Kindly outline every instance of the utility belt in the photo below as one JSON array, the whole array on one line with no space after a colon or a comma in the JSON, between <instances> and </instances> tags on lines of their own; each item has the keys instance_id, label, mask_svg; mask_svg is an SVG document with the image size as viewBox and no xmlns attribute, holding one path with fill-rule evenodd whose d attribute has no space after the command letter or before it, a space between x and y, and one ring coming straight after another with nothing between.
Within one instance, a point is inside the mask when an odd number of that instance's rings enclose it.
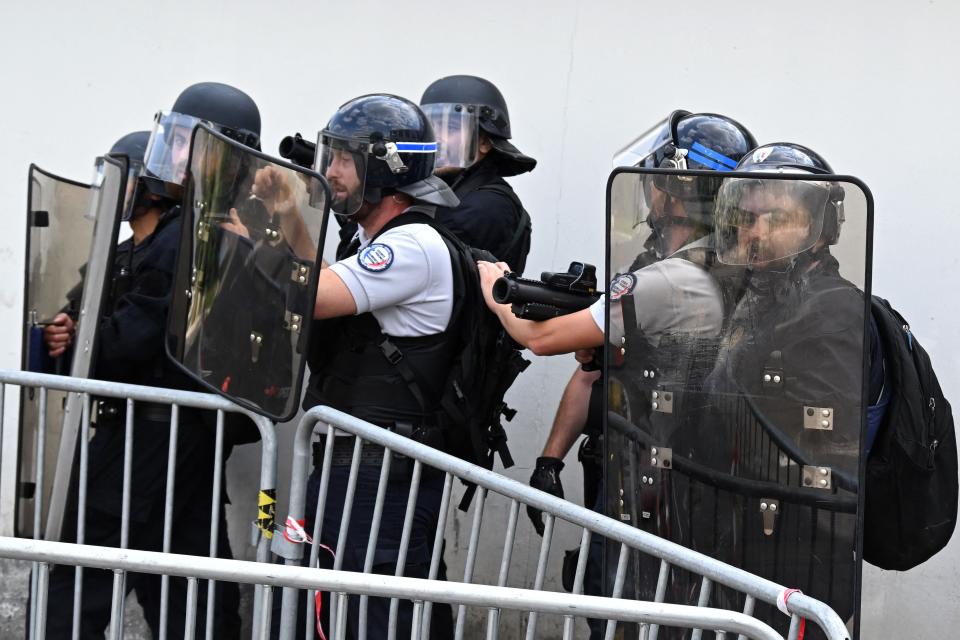
<instances>
[{"instance_id":1,"label":"utility belt","mask_svg":"<svg viewBox=\"0 0 960 640\"><path fill-rule=\"evenodd\" d=\"M97 427L105 427L116 426L125 424L127 403L123 400L112 398L98 398L93 401L91 408L91 416ZM134 416L136 420L155 422L169 423L171 418L171 409L170 405L140 401L134 403Z\"/></svg>"},{"instance_id":2,"label":"utility belt","mask_svg":"<svg viewBox=\"0 0 960 640\"><path fill-rule=\"evenodd\" d=\"M427 428L409 423L398 422L378 425L388 430L431 447L438 448L442 441L442 433L439 427ZM355 444L355 436L334 436L332 456L332 467L352 466ZM404 479L409 480L412 473L413 460L407 456L391 450L391 464L390 477L391 481ZM383 466L385 448L377 443L363 442L360 447L359 464L371 466ZM313 466L318 469L322 467L326 444L325 439L312 443Z\"/></svg>"}]
</instances>

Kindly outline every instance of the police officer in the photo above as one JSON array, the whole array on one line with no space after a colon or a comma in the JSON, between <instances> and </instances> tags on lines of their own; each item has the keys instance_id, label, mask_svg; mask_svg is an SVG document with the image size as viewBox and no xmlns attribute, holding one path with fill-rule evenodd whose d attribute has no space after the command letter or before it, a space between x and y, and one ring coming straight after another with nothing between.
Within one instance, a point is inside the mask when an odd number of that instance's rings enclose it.
<instances>
[{"instance_id":1,"label":"police officer","mask_svg":"<svg viewBox=\"0 0 960 640\"><path fill-rule=\"evenodd\" d=\"M259 144L260 114L253 100L239 89L223 84L206 82L190 86L181 93L170 112L159 112L145 152L142 133L124 137L112 151L144 159L144 170L132 198L130 221L133 237L117 246L113 283L105 316L100 320L93 378L168 388L196 390L196 385L164 356L164 337L180 229L179 200L184 182L192 128L204 121L224 134L254 147ZM213 480L215 434L199 411L180 410L171 552L205 556L209 553L209 520L211 505L210 483L193 478ZM163 545L164 506L170 414L168 405L136 404L129 547L159 551ZM85 544L119 546L123 469L125 404L109 398L96 402L96 432L89 445L88 507ZM102 637L110 616L112 575L89 569L83 573L83 611L81 617L81 638ZM69 636L74 569L61 565L51 575L50 598L62 604L61 615L48 618L48 638ZM214 629L216 637L231 638L239 635L238 590L234 583L217 583ZM160 622L160 576L129 575L126 587L136 591L152 633L158 637ZM167 633L172 637L184 635L186 580L171 578ZM73 328L69 318L58 316L55 326L48 328L48 345L55 354L68 342ZM231 558L224 515L225 495L219 495L219 557ZM199 590L197 623L204 626L206 589Z\"/></svg>"},{"instance_id":2,"label":"police officer","mask_svg":"<svg viewBox=\"0 0 960 640\"><path fill-rule=\"evenodd\" d=\"M536 166L536 160L522 153L510 142L511 134L510 118L504 97L494 84L483 78L467 75L456 75L440 78L427 87L419 103L431 121L439 143L439 152L435 173L446 181L460 200L459 207L438 209L437 219L456 234L465 244L486 250L512 266L517 273L522 273L530 246L531 220L517 195L504 178L532 171Z\"/></svg>"},{"instance_id":3,"label":"police officer","mask_svg":"<svg viewBox=\"0 0 960 640\"><path fill-rule=\"evenodd\" d=\"M441 437L429 418L437 409L443 382L447 379L456 349L453 312L455 253L468 250L433 220L434 206L457 206L457 197L433 172L437 146L429 121L417 105L396 95L376 94L355 98L339 108L320 135L318 167L328 180L333 196L332 211L360 227L334 264L320 271L315 316L320 322L314 329L309 359L311 377L304 407L325 404L391 430L438 447ZM374 448L363 454L342 569L362 572L382 460L382 452ZM391 573L395 571L412 467L407 459L393 459L376 549L375 573ZM440 503L443 477L427 470L421 480L404 575L427 577ZM321 542L335 550L353 446L351 438L337 438ZM370 599L367 620L369 637L387 637L389 600ZM307 485L307 520L313 519L321 471L316 468ZM404 600L400 607L397 636L410 635L412 603ZM354 597L350 602L348 637L357 637L358 603ZM321 560L331 567L332 559L321 555Z\"/></svg>"},{"instance_id":4,"label":"police officer","mask_svg":"<svg viewBox=\"0 0 960 640\"><path fill-rule=\"evenodd\" d=\"M844 188L836 183L815 180L817 175L833 173L831 167L819 154L796 143L775 143L759 147L740 162L737 171L791 172L812 174L810 180L754 181L743 179L727 182L720 193L717 211L719 261L749 267L750 286L738 304L725 335L736 335L738 326L748 324L750 315L757 316L757 305L779 309L776 316L791 317L790 326L798 330L778 336L778 343L802 342L810 331L820 331L823 318L863 320L862 297L854 285L841 277L837 260L829 250L838 242L843 221ZM761 349L728 339L711 381L719 385L721 368L729 375L722 377L749 385L753 378L739 369L747 365L743 358ZM829 367L821 358L816 366L817 374L806 381L810 385L843 388L839 380L860 377L861 365L839 360ZM766 321L773 328L784 329L779 325ZM830 304L830 309L810 303ZM850 343L848 353L858 353ZM837 383L832 385L827 381L835 376ZM781 358L790 356L781 349ZM854 306L844 310L843 303Z\"/></svg>"},{"instance_id":5,"label":"police officer","mask_svg":"<svg viewBox=\"0 0 960 640\"><path fill-rule=\"evenodd\" d=\"M645 340L654 351L667 337L681 335L718 336L724 317L723 293L706 269L712 255L712 213L719 180L687 183L665 176L645 177L645 195L651 207L645 221L652 232L643 251L624 272L613 279L608 296L619 302L611 310L611 342L618 342L625 332L636 332L640 326ZM564 392L551 431L531 478L531 486L563 498L560 476L565 455L590 423L589 437L581 448L580 457L584 465L585 503L597 510L602 510L600 446L601 417L598 410L603 389L599 372L576 369ZM755 144L753 135L739 123L724 116L676 111L666 120L663 131L641 137L637 143L648 146L630 153L641 158L640 166L729 171ZM516 319L507 305L491 305L513 338L538 353L561 353L578 349L578 359L585 363L593 359L592 347L602 346L606 298L602 298L589 309L538 323ZM601 540L592 544L586 587L588 593L601 593L599 562ZM494 265L480 263L485 294L490 295L493 280L500 274ZM540 511L528 507L527 513L539 534L544 530ZM591 620L591 633L595 637L602 635L602 625ZM630 326L624 326L623 305L629 305ZM589 417L591 404L595 414Z\"/></svg>"},{"instance_id":6,"label":"police officer","mask_svg":"<svg viewBox=\"0 0 960 640\"><path fill-rule=\"evenodd\" d=\"M648 337L656 339L659 334L676 331L689 313L680 307L660 304L670 293L665 286L677 274L690 274L692 278L683 277L684 286L693 289L693 296L714 298L720 291L701 266L692 268L690 248L709 247L713 198L720 182L710 182L706 193L687 194L680 181L648 179L647 191L655 208L645 220L652 231L644 250L616 281L630 288L629 293L619 289L614 295L633 294L642 313L637 319ZM710 170L730 170L756 143L751 133L737 122L727 117L713 114L693 114L678 109L669 117L661 133L645 135L638 139L636 147L618 155L640 158L640 165ZM600 448L596 441L600 431L598 384L600 372L577 368L564 391L549 435L530 481L532 486L563 498L563 490L559 475L564 465L562 461L576 440L588 426L588 415L592 396L594 412L589 421L589 437L579 450L586 480L599 474L595 461ZM602 330L605 301L598 301L591 310L598 329ZM584 496L587 505L594 505L598 484L594 481L587 484L593 491ZM538 511L530 509L529 514L537 531L542 532L543 525ZM705 155L699 148L709 149L729 159L726 164ZM652 139L656 145L651 151L644 141ZM650 266L666 258L672 259L657 266ZM671 308L676 311L672 317L664 312ZM582 354L585 359L593 356Z\"/></svg>"},{"instance_id":7,"label":"police officer","mask_svg":"<svg viewBox=\"0 0 960 640\"><path fill-rule=\"evenodd\" d=\"M438 152L435 173L447 183L461 202L456 207L438 207L435 219L449 229L466 245L488 251L512 266L517 273L522 273L530 247L532 225L530 217L516 193L504 178L532 171L536 166L536 160L522 153L510 142L511 134L509 114L502 94L494 84L482 78L466 75L442 77L427 87L420 101L421 108L430 120L438 141ZM349 242L356 230L355 222L340 220L341 251Z\"/></svg>"},{"instance_id":8,"label":"police officer","mask_svg":"<svg viewBox=\"0 0 960 640\"><path fill-rule=\"evenodd\" d=\"M692 247L709 248L713 198L720 183L700 180L696 184L710 187L706 193L686 193L679 181L659 177L649 183L648 190L654 207L646 221L652 231L647 249L611 287L617 299L628 294L637 301L637 323L645 327L648 338L674 330L683 323L683 312L674 305L659 304L663 299L675 295L666 284L674 279L674 272L681 274L680 287L694 297L714 297L720 294L716 284L703 269L690 261ZM666 122L666 135L653 137L658 146L642 153L644 165L709 170L728 170L756 144L752 134L739 123L725 116L675 111ZM491 305L513 337L540 355L590 349L603 344L603 317L606 301L601 298L591 309L537 323L514 318L509 305ZM576 369L565 390L551 432L531 481L537 488L562 496L559 473L563 466L562 460L586 425L588 405L592 387L601 374ZM502 270L493 265L480 263L486 293L490 293L493 282ZM695 144L728 159L725 164L712 160L696 150ZM622 333L622 316L614 312L615 330ZM542 528L538 512L531 512L535 527ZM666 315L664 309L676 308L677 314ZM593 353L581 353L580 357L589 361ZM666 257L672 260L655 264Z\"/></svg>"},{"instance_id":9,"label":"police officer","mask_svg":"<svg viewBox=\"0 0 960 640\"><path fill-rule=\"evenodd\" d=\"M839 242L844 219L845 186L820 176L834 172L819 154L799 144L779 143L761 146L740 161L737 170L802 174L803 180L736 178L724 182L717 199L717 255L720 263L746 268L747 287L728 320L715 368L705 382L706 392L732 401L711 403L699 425L724 425L726 433L760 432L760 446L742 447L712 429L692 435L701 442L698 458L730 470L730 460L738 460L732 476L790 486L789 468L807 465L830 467L835 491L827 491L821 505L856 492L861 448L861 410L879 401L883 386L882 350L874 328L866 325L863 292L841 275L839 262L830 249ZM747 571L782 580L827 603L844 619L853 614L855 602L857 514L821 510L803 502L781 501L777 518L765 532L754 522L737 528L725 523L741 522L731 509L746 510L754 505L749 502L724 503L717 499L720 514L716 527L720 538L729 540L728 549L718 549L719 558L731 553ZM833 422L829 431L804 428L808 407L825 407ZM864 384L863 350L865 329L869 334L867 402L861 400ZM772 540L791 550L789 559L775 549ZM742 398L750 409L743 411Z\"/></svg>"}]
</instances>

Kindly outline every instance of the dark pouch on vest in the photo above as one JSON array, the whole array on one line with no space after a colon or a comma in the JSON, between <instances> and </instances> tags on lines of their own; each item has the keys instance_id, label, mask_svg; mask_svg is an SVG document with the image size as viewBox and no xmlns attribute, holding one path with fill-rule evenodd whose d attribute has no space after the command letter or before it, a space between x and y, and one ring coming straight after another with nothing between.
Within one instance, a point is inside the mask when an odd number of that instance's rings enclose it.
<instances>
[{"instance_id":1,"label":"dark pouch on vest","mask_svg":"<svg viewBox=\"0 0 960 640\"><path fill-rule=\"evenodd\" d=\"M574 585L580 550L579 547L564 552L564 557L562 565L562 585L564 590L573 594Z\"/></svg>"}]
</instances>

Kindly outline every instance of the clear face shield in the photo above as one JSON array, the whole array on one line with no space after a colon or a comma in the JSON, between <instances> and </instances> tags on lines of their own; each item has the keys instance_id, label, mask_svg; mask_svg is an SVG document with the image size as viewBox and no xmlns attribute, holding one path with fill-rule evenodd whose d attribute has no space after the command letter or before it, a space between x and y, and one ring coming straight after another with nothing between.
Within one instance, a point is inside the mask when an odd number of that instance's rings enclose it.
<instances>
[{"instance_id":1,"label":"clear face shield","mask_svg":"<svg viewBox=\"0 0 960 640\"><path fill-rule=\"evenodd\" d=\"M327 179L332 196L331 208L337 215L348 216L355 214L363 204L366 178L369 143L334 138L320 133L318 140L314 171L322 175Z\"/></svg>"},{"instance_id":2,"label":"clear face shield","mask_svg":"<svg viewBox=\"0 0 960 640\"><path fill-rule=\"evenodd\" d=\"M672 139L668 120L664 119L642 134L617 152L612 159L612 167L654 167L656 151Z\"/></svg>"},{"instance_id":3,"label":"clear face shield","mask_svg":"<svg viewBox=\"0 0 960 640\"><path fill-rule=\"evenodd\" d=\"M93 177L91 183L91 187L92 201L90 207L84 211L84 218L92 221L96 219L96 213L99 208L99 200L102 193L102 189L105 181L107 168L105 157L99 157L95 159Z\"/></svg>"},{"instance_id":4,"label":"clear face shield","mask_svg":"<svg viewBox=\"0 0 960 640\"><path fill-rule=\"evenodd\" d=\"M357 140L334 137L321 132L318 139L315 171L325 177L329 185L332 197L331 209L339 216L350 216L358 212L366 199L375 197L374 187L383 188L402 183L389 175L399 176L409 171L404 158L410 159L413 155L437 153L437 142L400 142ZM368 178L372 175L371 192L367 192ZM379 202L375 199L370 202Z\"/></svg>"},{"instance_id":5,"label":"clear face shield","mask_svg":"<svg viewBox=\"0 0 960 640\"><path fill-rule=\"evenodd\" d=\"M821 240L828 208L837 206L842 199L842 189L834 183L812 180L800 180L729 178L724 181L717 198L716 215L716 244L719 261L728 265L747 266L770 271L784 271L791 265L792 258L812 249Z\"/></svg>"},{"instance_id":6,"label":"clear face shield","mask_svg":"<svg viewBox=\"0 0 960 640\"><path fill-rule=\"evenodd\" d=\"M129 221L134 215L134 210L136 206L138 183L144 167L143 162L134 161L127 158L128 168L125 190L123 208L121 212L121 221Z\"/></svg>"},{"instance_id":7,"label":"clear face shield","mask_svg":"<svg viewBox=\"0 0 960 640\"><path fill-rule=\"evenodd\" d=\"M183 186L186 175L186 169L189 155L191 136L194 127L204 121L195 117L174 112L158 112L155 118L154 128L150 138L145 156L144 168L147 173L164 182Z\"/></svg>"},{"instance_id":8,"label":"clear face shield","mask_svg":"<svg viewBox=\"0 0 960 640\"><path fill-rule=\"evenodd\" d=\"M479 142L479 109L474 105L447 103L425 104L421 108L430 121L438 142L438 151L435 165L438 173L466 168L477 162Z\"/></svg>"}]
</instances>

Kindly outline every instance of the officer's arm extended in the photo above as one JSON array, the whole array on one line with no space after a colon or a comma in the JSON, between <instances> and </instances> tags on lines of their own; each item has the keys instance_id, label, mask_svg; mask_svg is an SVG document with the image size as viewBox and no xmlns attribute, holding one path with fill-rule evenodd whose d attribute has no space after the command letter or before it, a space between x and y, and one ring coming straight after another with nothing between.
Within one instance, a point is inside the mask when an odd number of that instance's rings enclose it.
<instances>
[{"instance_id":1,"label":"officer's arm extended","mask_svg":"<svg viewBox=\"0 0 960 640\"><path fill-rule=\"evenodd\" d=\"M314 314L315 319L325 319L353 315L357 313L357 304L347 286L339 276L325 265L320 272Z\"/></svg>"},{"instance_id":2,"label":"officer's arm extended","mask_svg":"<svg viewBox=\"0 0 960 640\"><path fill-rule=\"evenodd\" d=\"M498 317L501 323L513 339L538 355L555 355L602 346L604 341L604 333L597 325L589 309L541 321L522 320L513 315L510 304L497 304L492 296L493 283L510 268L503 263L482 262L478 264L484 296L488 306Z\"/></svg>"}]
</instances>

